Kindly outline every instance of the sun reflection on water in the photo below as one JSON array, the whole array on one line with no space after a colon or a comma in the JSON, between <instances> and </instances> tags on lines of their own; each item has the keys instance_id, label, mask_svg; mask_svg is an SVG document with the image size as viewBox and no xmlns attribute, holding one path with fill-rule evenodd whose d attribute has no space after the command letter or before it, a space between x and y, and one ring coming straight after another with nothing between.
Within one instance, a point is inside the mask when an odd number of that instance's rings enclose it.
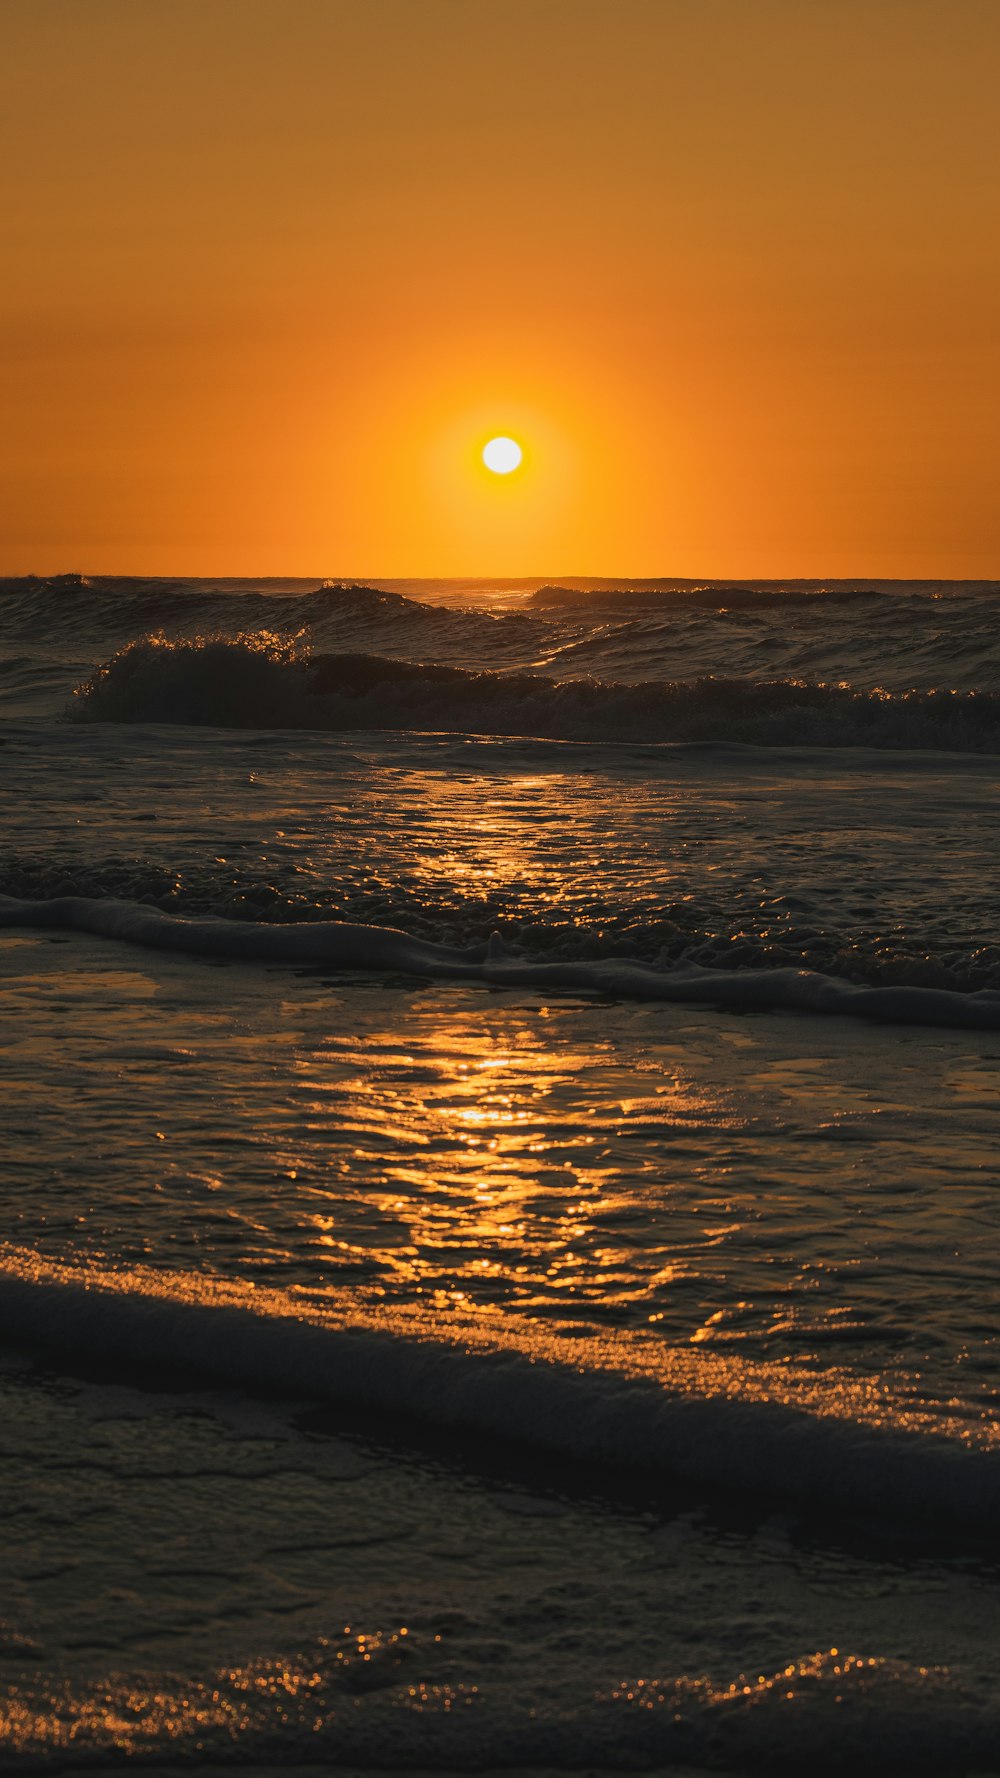
<instances>
[{"instance_id":1,"label":"sun reflection on water","mask_svg":"<svg viewBox=\"0 0 1000 1778\"><path fill-rule=\"evenodd\" d=\"M623 1094L612 1077L611 1092L579 1114L579 1079L594 1070L594 1050L553 1049L535 1009L530 1018L513 1008L486 1024L464 1015L435 1033L433 1054L393 1053L387 1033L378 1044L378 1067L348 1039L332 1039L300 1062L298 1088L313 1134L336 1116L345 1140L329 1151L329 1172L363 1182L372 1225L359 1231L355 1209L348 1228L333 1209L318 1205L309 1212L316 1246L333 1282L345 1272L368 1271L373 1296L400 1294L482 1315L505 1311L578 1323L638 1317L648 1324L655 1297L681 1279L685 1268L675 1252L668 1256L640 1230L633 1190L624 1190L612 1147L625 1131L635 1138L677 1134L693 1123L725 1122L726 1110L706 1088L675 1074L648 1097ZM635 1147L629 1157L640 1174L645 1163ZM598 1059L605 1070L614 1057L606 1045Z\"/></svg>"},{"instance_id":2,"label":"sun reflection on water","mask_svg":"<svg viewBox=\"0 0 1000 1778\"><path fill-rule=\"evenodd\" d=\"M18 1011L7 1050L23 1122L45 1107L47 1222L37 1223L37 1143L11 1133L16 1212L42 1255L129 1267L151 1264L249 1288L291 1292L304 1309L326 1315L346 1293L362 1314L442 1317L537 1350L546 1340L654 1341L658 1350L829 1367L832 1354L867 1376L918 1372L917 1392L984 1401L993 1388L997 1339L995 1271L982 1237L996 1218L988 1181L995 1120L987 1090L997 1066L935 1036L901 1046L891 1091L872 1096L872 1041L826 1030L823 1053L804 1057L796 1033L773 1021L729 1020L519 992L232 973L239 1020L204 972L190 971L180 1001L157 963L119 970L113 1008L89 992L52 1002L46 950L34 945L10 996ZM957 1089L978 1094L975 1125L956 1117ZM84 1205L79 1184L99 1156L101 1187ZM52 1035L43 1054L30 1034L33 1019Z\"/></svg>"}]
</instances>

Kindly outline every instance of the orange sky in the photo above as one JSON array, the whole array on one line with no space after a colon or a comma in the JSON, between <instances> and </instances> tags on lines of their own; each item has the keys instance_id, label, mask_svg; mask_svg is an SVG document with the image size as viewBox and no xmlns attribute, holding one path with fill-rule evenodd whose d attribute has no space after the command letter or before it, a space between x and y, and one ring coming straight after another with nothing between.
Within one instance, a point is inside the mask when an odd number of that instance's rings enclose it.
<instances>
[{"instance_id":1,"label":"orange sky","mask_svg":"<svg viewBox=\"0 0 1000 1778\"><path fill-rule=\"evenodd\" d=\"M1000 6L995 0L2 0L0 30L4 269L0 285L0 571L368 575L825 575L1000 576L1000 231L998 227ZM526 462L511 478L489 477L476 453L494 431L521 439Z\"/></svg>"}]
</instances>

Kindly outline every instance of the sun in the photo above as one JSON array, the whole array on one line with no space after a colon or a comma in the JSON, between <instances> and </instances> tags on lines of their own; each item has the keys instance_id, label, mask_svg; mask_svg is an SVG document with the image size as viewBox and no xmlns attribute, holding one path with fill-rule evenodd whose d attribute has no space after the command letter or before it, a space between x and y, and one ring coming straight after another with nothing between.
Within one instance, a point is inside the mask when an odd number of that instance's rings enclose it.
<instances>
[{"instance_id":1,"label":"sun","mask_svg":"<svg viewBox=\"0 0 1000 1778\"><path fill-rule=\"evenodd\" d=\"M482 459L488 469L497 475L506 475L517 469L521 463L523 454L521 446L512 438L505 436L498 436L489 440L482 452Z\"/></svg>"}]
</instances>

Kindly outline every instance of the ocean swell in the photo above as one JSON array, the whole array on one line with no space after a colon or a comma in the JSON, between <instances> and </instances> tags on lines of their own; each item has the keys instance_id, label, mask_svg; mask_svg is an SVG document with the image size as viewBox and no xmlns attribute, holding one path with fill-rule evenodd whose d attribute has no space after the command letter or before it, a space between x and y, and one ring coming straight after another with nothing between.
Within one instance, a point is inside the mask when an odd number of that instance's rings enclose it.
<instances>
[{"instance_id":1,"label":"ocean swell","mask_svg":"<svg viewBox=\"0 0 1000 1778\"><path fill-rule=\"evenodd\" d=\"M329 730L396 729L641 744L698 743L936 749L975 753L1000 751L1000 695L977 691L916 690L892 692L795 679L759 680L705 676L691 680L618 683L593 678L555 679L539 673L476 671L440 663L417 663L371 654L312 653L295 637L259 630L235 636L172 641L159 634L125 644L77 690L71 713L78 720Z\"/></svg>"},{"instance_id":2,"label":"ocean swell","mask_svg":"<svg viewBox=\"0 0 1000 1778\"><path fill-rule=\"evenodd\" d=\"M307 635L315 645L427 652L463 658L524 659L527 632L538 632L540 620L516 612L499 615L480 609L445 607L394 591L352 583L325 583L318 586L286 581L243 583L69 576L43 580L0 581L0 641L35 646L41 638L71 654L86 646L114 646L153 634L192 641L205 636L235 637L263 633L287 638Z\"/></svg>"},{"instance_id":3,"label":"ocean swell","mask_svg":"<svg viewBox=\"0 0 1000 1778\"><path fill-rule=\"evenodd\" d=\"M839 605L867 602L881 596L874 587L844 586L825 586L812 583L731 585L719 582L692 584L680 582L672 586L577 587L547 584L534 591L529 603L538 609L612 613L643 611L667 612L687 607L709 611L766 611L788 606L832 604Z\"/></svg>"}]
</instances>

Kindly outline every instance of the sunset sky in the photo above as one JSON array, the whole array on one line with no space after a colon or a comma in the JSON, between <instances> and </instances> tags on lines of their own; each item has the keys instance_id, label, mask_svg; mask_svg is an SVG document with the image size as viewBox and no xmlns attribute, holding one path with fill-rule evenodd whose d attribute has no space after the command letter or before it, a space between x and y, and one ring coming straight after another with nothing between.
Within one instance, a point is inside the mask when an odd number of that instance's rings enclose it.
<instances>
[{"instance_id":1,"label":"sunset sky","mask_svg":"<svg viewBox=\"0 0 1000 1778\"><path fill-rule=\"evenodd\" d=\"M4 272L0 287L3 423L0 439L0 572L406 575L1000 576L1000 227L1000 4L981 0L2 0L0 19ZM479 454L494 433L516 437L526 454L515 474L491 477Z\"/></svg>"}]
</instances>

